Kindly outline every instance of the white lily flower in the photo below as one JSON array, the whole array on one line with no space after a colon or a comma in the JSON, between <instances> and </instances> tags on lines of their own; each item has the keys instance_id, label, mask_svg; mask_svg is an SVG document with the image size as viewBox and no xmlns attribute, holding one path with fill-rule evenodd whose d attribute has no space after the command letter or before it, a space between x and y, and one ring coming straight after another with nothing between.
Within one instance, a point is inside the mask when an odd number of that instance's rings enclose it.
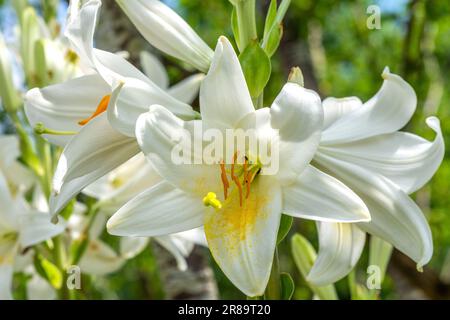
<instances>
[{"instance_id":1,"label":"white lily flower","mask_svg":"<svg viewBox=\"0 0 450 320\"><path fill-rule=\"evenodd\" d=\"M130 200L142 192L160 182L162 179L151 166L142 152L119 167L95 182L83 190L83 193L100 200L99 209L104 217L109 216ZM156 237L153 239L156 241L173 255L180 270L187 270L186 258L192 251L195 244L206 245L206 241L203 229L193 229L193 230L171 235ZM131 259L144 250L148 243L149 238L139 237L122 237L120 244L120 253L119 257L123 259ZM101 225L101 231L105 228L104 219ZM83 257L83 261L87 259Z\"/></svg>"},{"instance_id":2,"label":"white lily flower","mask_svg":"<svg viewBox=\"0 0 450 320\"><path fill-rule=\"evenodd\" d=\"M14 268L14 264L17 257L24 249L39 243L55 236L62 232L65 229L62 223L55 225L51 223L48 214L29 209L25 201L21 196L15 197L11 194L8 184L2 172L0 172L0 275L0 300L12 298L11 291Z\"/></svg>"},{"instance_id":3,"label":"white lily flower","mask_svg":"<svg viewBox=\"0 0 450 320\"><path fill-rule=\"evenodd\" d=\"M209 68L213 55L213 51L208 46L186 22L175 12L159 0L116 0L120 6L145 39L152 45L160 50L193 66L203 72L207 72Z\"/></svg>"},{"instance_id":4,"label":"white lily flower","mask_svg":"<svg viewBox=\"0 0 450 320\"><path fill-rule=\"evenodd\" d=\"M370 222L351 224L320 223L319 228L320 248L318 258L309 276L309 281L322 285L335 282L349 273L358 261L364 246L366 232L385 240L415 261L419 270L430 260L433 250L431 232L426 219L420 209L408 195L416 191L428 182L437 170L443 158L445 146L438 119L430 116L425 123L436 132L436 138L431 142L413 134L398 131L406 125L414 113L417 101L413 88L400 77L392 73L386 68L383 73L384 83L376 95L364 104L356 97L338 99L330 98L323 101L325 120L321 142L314 160L317 165L342 181L358 194L368 207L372 218Z\"/></svg>"},{"instance_id":5,"label":"white lily flower","mask_svg":"<svg viewBox=\"0 0 450 320\"><path fill-rule=\"evenodd\" d=\"M121 208L108 222L108 231L114 235L129 236L160 236L192 229L204 225L208 245L216 261L230 280L248 296L257 296L264 292L270 273L280 219L283 212L292 216L332 222L354 222L371 220L366 205L352 191L339 181L309 165L319 143L323 121L323 113L320 99L316 93L292 83L286 84L271 107L255 110L237 56L228 40L222 36L218 42L211 68L202 83L200 93L202 120L183 121L161 106L152 106L149 112L140 116L136 126L136 135L141 148L154 167L165 180L140 194ZM280 152L278 173L271 175L264 174L269 169L261 164L262 153L248 154L246 147L232 150L232 161L208 164L202 161L198 164L175 164L172 160L172 152L180 140L192 145L202 145L205 141L194 132L194 128L200 125L204 128L216 128L222 132L254 129L257 141L274 141L269 147ZM194 159L206 160L194 150ZM247 160L238 163L237 155Z\"/></svg>"},{"instance_id":6,"label":"white lily flower","mask_svg":"<svg viewBox=\"0 0 450 320\"><path fill-rule=\"evenodd\" d=\"M151 104L158 103L166 105L176 114L187 119L197 117L192 107L166 92L128 62L118 55L93 48L93 38L101 1L97 0L90 0L77 11L76 6L71 9L66 34L76 52L84 64L90 66L95 72L66 82L41 89L33 89L27 93L25 106L27 117L33 126L40 122L52 130L76 134L43 135L51 142L65 147L56 170L50 205L51 212L55 215L66 205L68 201L88 185L131 158L140 151L134 135L135 121L141 113L147 111ZM195 91L195 85L190 84L190 88Z\"/></svg>"}]
</instances>

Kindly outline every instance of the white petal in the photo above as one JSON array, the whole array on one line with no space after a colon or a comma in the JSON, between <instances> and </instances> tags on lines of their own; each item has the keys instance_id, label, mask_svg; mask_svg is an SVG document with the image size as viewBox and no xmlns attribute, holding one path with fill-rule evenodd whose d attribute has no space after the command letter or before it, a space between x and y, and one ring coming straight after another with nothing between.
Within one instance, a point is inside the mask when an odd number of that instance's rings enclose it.
<instances>
[{"instance_id":1,"label":"white petal","mask_svg":"<svg viewBox=\"0 0 450 320\"><path fill-rule=\"evenodd\" d=\"M323 111L320 98L314 91L306 89L294 83L286 83L270 108L271 120L271 126L279 131L279 168L278 177L282 182L282 184L288 184L294 182L298 176L307 166L313 157L319 144L323 120Z\"/></svg>"},{"instance_id":2,"label":"white petal","mask_svg":"<svg viewBox=\"0 0 450 320\"><path fill-rule=\"evenodd\" d=\"M101 207L102 211L107 211L113 213L128 201L141 192L161 181L161 177L156 172L147 160L142 152L139 154L84 189L83 193L95 198L100 199L102 203Z\"/></svg>"},{"instance_id":3,"label":"white petal","mask_svg":"<svg viewBox=\"0 0 450 320\"><path fill-rule=\"evenodd\" d=\"M21 236L19 240L22 248L26 248L30 246L35 245L39 243L49 239L63 232L65 228L65 223L62 219L56 224L51 223L49 214L38 212L31 212L29 213L20 215L20 223L21 227L19 236Z\"/></svg>"},{"instance_id":4,"label":"white petal","mask_svg":"<svg viewBox=\"0 0 450 320\"><path fill-rule=\"evenodd\" d=\"M16 205L10 192L8 183L3 174L0 170L0 204L1 202L0 211L0 230L5 229L9 230L12 229L16 229L16 219L15 215L16 211Z\"/></svg>"},{"instance_id":5,"label":"white petal","mask_svg":"<svg viewBox=\"0 0 450 320\"><path fill-rule=\"evenodd\" d=\"M146 82L133 78L126 78L122 84L116 89L111 98L110 104L107 111L109 120L114 127L125 135L133 137L135 133L135 126L137 118L142 114L148 111L150 106L156 104L160 104L178 116L188 119L192 119L196 117L197 113L193 111L192 107L176 99L160 88L156 85L148 81Z\"/></svg>"},{"instance_id":6,"label":"white petal","mask_svg":"<svg viewBox=\"0 0 450 320\"><path fill-rule=\"evenodd\" d=\"M416 135L403 132L397 132L378 136L350 143L321 148L321 151L330 156L340 160L356 164L376 174L379 174L389 179L396 184L404 191L409 194L416 191L429 181L439 167L443 159L445 151L445 146L438 118L433 117L427 118L427 123L436 133L436 137L434 141L430 142Z\"/></svg>"},{"instance_id":7,"label":"white petal","mask_svg":"<svg viewBox=\"0 0 450 320\"><path fill-rule=\"evenodd\" d=\"M166 5L160 1L152 0L138 0L132 1L118 0L117 2L146 40L153 46L166 53L192 65L202 72L207 71L212 58L213 52L186 22Z\"/></svg>"},{"instance_id":8,"label":"white petal","mask_svg":"<svg viewBox=\"0 0 450 320\"><path fill-rule=\"evenodd\" d=\"M215 51L214 58L208 73L201 85L200 92L200 108L203 121L208 122L208 126L222 128L233 128L242 117L249 113L254 111L253 104L250 95L239 61L233 48L228 39L224 37L220 37Z\"/></svg>"},{"instance_id":9,"label":"white petal","mask_svg":"<svg viewBox=\"0 0 450 320\"><path fill-rule=\"evenodd\" d=\"M66 29L65 35L70 41L72 46L85 64L96 70L110 86L113 86L124 77L134 77L146 82L147 77L131 64L120 56L103 50L94 49L94 35L101 5L101 1L97 0L90 0L82 6L80 10L73 15L70 20Z\"/></svg>"},{"instance_id":10,"label":"white petal","mask_svg":"<svg viewBox=\"0 0 450 320\"><path fill-rule=\"evenodd\" d=\"M186 271L188 267L186 259L184 253L181 251L179 249L176 245L173 240L170 236L161 236L153 238L159 243L159 244L172 254L175 259L176 260L178 269L182 271Z\"/></svg>"},{"instance_id":11,"label":"white petal","mask_svg":"<svg viewBox=\"0 0 450 320\"><path fill-rule=\"evenodd\" d=\"M203 197L211 190L221 190L220 173L219 166L204 164L203 157L202 151L198 152L194 146L199 142L202 143L202 137L199 137L203 132L201 127L202 121L192 121L186 122L178 118L166 109L160 106L154 105L149 112L140 116L136 124L136 138L142 150L160 176L181 189ZM178 148L186 153L179 157L183 159L173 159L179 155ZM182 162L186 156L189 163L186 164Z\"/></svg>"},{"instance_id":12,"label":"white petal","mask_svg":"<svg viewBox=\"0 0 450 320\"><path fill-rule=\"evenodd\" d=\"M56 297L56 293L54 288L45 280L41 276L34 274L31 280L27 281L27 300L54 300Z\"/></svg>"},{"instance_id":13,"label":"white petal","mask_svg":"<svg viewBox=\"0 0 450 320\"><path fill-rule=\"evenodd\" d=\"M18 137L14 135L4 135L0 137L0 170L4 170L8 167L13 164L14 161L20 156L19 141Z\"/></svg>"},{"instance_id":14,"label":"white petal","mask_svg":"<svg viewBox=\"0 0 450 320\"><path fill-rule=\"evenodd\" d=\"M105 275L114 272L118 270L122 267L126 260L121 257L110 247L106 244L100 241L92 240L89 244L79 264L82 272L93 275Z\"/></svg>"},{"instance_id":15,"label":"white petal","mask_svg":"<svg viewBox=\"0 0 450 320\"><path fill-rule=\"evenodd\" d=\"M135 257L141 253L147 246L149 242L149 238L141 237L122 237L120 241L120 256L126 259L131 259Z\"/></svg>"},{"instance_id":16,"label":"white petal","mask_svg":"<svg viewBox=\"0 0 450 320\"><path fill-rule=\"evenodd\" d=\"M93 48L94 36L99 10L101 4L101 0L90 0L78 10L73 10L68 20L68 24L64 34L69 40L72 46L80 57L83 63L94 68L95 68ZM73 6L71 9L75 9Z\"/></svg>"},{"instance_id":17,"label":"white petal","mask_svg":"<svg viewBox=\"0 0 450 320\"><path fill-rule=\"evenodd\" d=\"M412 116L416 108L417 98L413 88L399 76L391 73L390 73L387 67L383 73L384 82L379 92L362 106L357 108L343 116L337 121L323 132L322 137L321 144L326 145L354 141L382 134L395 132L405 126Z\"/></svg>"},{"instance_id":18,"label":"white petal","mask_svg":"<svg viewBox=\"0 0 450 320\"><path fill-rule=\"evenodd\" d=\"M13 299L11 289L12 291L13 270L13 265L11 264L0 264L0 300L11 300Z\"/></svg>"},{"instance_id":19,"label":"white petal","mask_svg":"<svg viewBox=\"0 0 450 320\"><path fill-rule=\"evenodd\" d=\"M109 95L111 91L106 82L98 75L89 75L70 80L64 83L50 86L40 89L36 88L28 91L25 101L25 109L27 117L32 127L41 121L47 128L60 131L70 131L77 132L83 127L78 124L79 121L87 118L93 114L101 100L105 95ZM47 140L58 145L63 146L74 136L70 135L43 135Z\"/></svg>"},{"instance_id":20,"label":"white petal","mask_svg":"<svg viewBox=\"0 0 450 320\"><path fill-rule=\"evenodd\" d=\"M157 57L150 53L146 51L142 51L140 55L140 61L144 72L151 80L154 83L163 89L167 89L169 85L169 79L167 73L163 64L159 61Z\"/></svg>"},{"instance_id":21,"label":"white petal","mask_svg":"<svg viewBox=\"0 0 450 320\"><path fill-rule=\"evenodd\" d=\"M226 276L247 296L259 296L263 294L269 278L281 215L282 200L280 187L276 180L269 176L258 176L252 183L252 191L241 207L238 197L231 197L223 204L223 208L219 210L208 208L205 220L205 232L212 255Z\"/></svg>"},{"instance_id":22,"label":"white petal","mask_svg":"<svg viewBox=\"0 0 450 320\"><path fill-rule=\"evenodd\" d=\"M319 245L320 246L317 258L314 263L313 267L308 275L307 280L317 286L324 286L336 282L347 275L354 267L360 258L365 242L365 232L361 231L355 224L349 223L326 223L322 222L318 223Z\"/></svg>"},{"instance_id":23,"label":"white petal","mask_svg":"<svg viewBox=\"0 0 450 320\"><path fill-rule=\"evenodd\" d=\"M358 97L354 97L338 98L330 97L325 99L322 103L324 114L324 124L323 126L324 130L331 126L337 121L348 113L362 107L363 103Z\"/></svg>"},{"instance_id":24,"label":"white petal","mask_svg":"<svg viewBox=\"0 0 450 320\"><path fill-rule=\"evenodd\" d=\"M187 104L191 104L198 95L201 83L205 77L205 75L200 73L199 74L195 74L185 79L173 86L169 88L168 93L173 97Z\"/></svg>"},{"instance_id":25,"label":"white petal","mask_svg":"<svg viewBox=\"0 0 450 320\"><path fill-rule=\"evenodd\" d=\"M52 214L57 214L65 205L65 204L85 187L96 180L117 167L138 153L139 148L134 139L124 136L112 128L108 122L105 115L100 115L90 121L70 142L64 150L59 160L57 168L54 176L53 187L54 190L50 200L50 206Z\"/></svg>"},{"instance_id":26,"label":"white petal","mask_svg":"<svg viewBox=\"0 0 450 320\"><path fill-rule=\"evenodd\" d=\"M96 68L99 73L110 86L113 87L120 81L122 81L127 78L132 78L154 85L152 81L133 65L118 54L113 53L97 49L94 49Z\"/></svg>"},{"instance_id":27,"label":"white petal","mask_svg":"<svg viewBox=\"0 0 450 320\"><path fill-rule=\"evenodd\" d=\"M283 212L296 217L321 221L332 222L347 222L370 221L370 216L369 211L364 203L353 191L340 181L310 165L302 173L294 184L283 187Z\"/></svg>"},{"instance_id":28,"label":"white petal","mask_svg":"<svg viewBox=\"0 0 450 320\"><path fill-rule=\"evenodd\" d=\"M179 233L172 235L172 237L176 237L181 239L185 241L186 242L191 242L195 244L207 247L207 242L205 234L203 227L199 227L201 228L198 228Z\"/></svg>"},{"instance_id":29,"label":"white petal","mask_svg":"<svg viewBox=\"0 0 450 320\"><path fill-rule=\"evenodd\" d=\"M138 237L155 236L170 234L188 230L201 226L203 223L203 216L204 208L201 198L193 197L174 187L166 182L162 182L140 194L126 204L110 218L107 224L107 229L110 234L122 236L134 236Z\"/></svg>"},{"instance_id":30,"label":"white petal","mask_svg":"<svg viewBox=\"0 0 450 320\"><path fill-rule=\"evenodd\" d=\"M358 226L365 231L381 238L390 243L412 259L417 262L419 268L426 264L431 258L433 250L433 245L430 228L423 214L420 209L409 196L397 186L389 180L379 175L373 173L361 167L332 158L319 152L316 156L315 159L319 164L345 183L360 196L369 209L372 221L363 223L358 223Z\"/></svg>"}]
</instances>

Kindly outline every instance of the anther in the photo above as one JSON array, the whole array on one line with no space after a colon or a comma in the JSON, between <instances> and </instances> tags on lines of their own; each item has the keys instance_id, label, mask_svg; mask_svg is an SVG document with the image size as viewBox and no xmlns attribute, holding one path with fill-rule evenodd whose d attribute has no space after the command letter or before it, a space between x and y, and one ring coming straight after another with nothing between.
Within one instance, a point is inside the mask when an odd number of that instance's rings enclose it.
<instances>
[{"instance_id":1,"label":"anther","mask_svg":"<svg viewBox=\"0 0 450 320\"><path fill-rule=\"evenodd\" d=\"M83 126L93 119L107 110L111 96L112 95L105 95L101 100L97 107L97 108L93 114L89 117L85 119L78 122L79 125Z\"/></svg>"}]
</instances>

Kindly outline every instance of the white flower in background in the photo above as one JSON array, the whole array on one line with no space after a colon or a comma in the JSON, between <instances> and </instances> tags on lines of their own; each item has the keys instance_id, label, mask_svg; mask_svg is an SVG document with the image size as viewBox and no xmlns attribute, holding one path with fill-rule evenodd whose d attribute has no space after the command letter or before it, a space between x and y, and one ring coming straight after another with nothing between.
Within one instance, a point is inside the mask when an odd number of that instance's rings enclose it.
<instances>
[{"instance_id":1,"label":"white flower in background","mask_svg":"<svg viewBox=\"0 0 450 320\"><path fill-rule=\"evenodd\" d=\"M197 34L180 16L167 6L160 1L156 0L116 0L120 6L145 39L152 45L165 53L181 60L193 66L203 72L207 72L213 57L213 52L208 46Z\"/></svg>"},{"instance_id":2,"label":"white flower in background","mask_svg":"<svg viewBox=\"0 0 450 320\"><path fill-rule=\"evenodd\" d=\"M419 270L430 260L433 250L431 232L426 219L420 209L408 195L418 190L428 182L437 170L443 158L445 147L438 118L430 117L425 121L429 127L436 132L436 139L431 142L411 133L397 131L406 125L414 113L417 101L413 88L400 77L392 73L386 68L383 74L384 82L377 94L364 104L356 97L340 98L329 98L323 101L323 106L325 118L324 129L318 150L312 163L342 181L358 194L368 207L371 215L371 221L353 224L318 223L320 250L316 262L308 277L312 283L323 285L335 282L349 273L358 261L365 243L365 232L383 239L414 260Z\"/></svg>"},{"instance_id":3,"label":"white flower in background","mask_svg":"<svg viewBox=\"0 0 450 320\"><path fill-rule=\"evenodd\" d=\"M150 165L144 155L140 153L119 167L95 182L83 190L84 193L94 198L99 199L98 207L100 211L99 216L94 223L89 239L97 239L105 227L107 218L127 202L143 191L159 183L162 179ZM81 267L83 271L87 271L84 265L88 264L89 268L96 265L99 270L110 270L108 267L100 267L102 259L106 263L112 263L115 261L123 262L127 259L131 259L144 250L149 241L149 238L141 237L122 237L120 241L120 254L115 253L113 250L103 244L97 242L91 242L86 253L81 262ZM173 255L177 262L178 267L182 270L187 270L187 264L185 259L191 252L196 244L207 246L203 229L194 229L189 231L171 235L158 237L154 237L155 242L156 241ZM118 262L117 269L121 266Z\"/></svg>"},{"instance_id":4,"label":"white flower in background","mask_svg":"<svg viewBox=\"0 0 450 320\"><path fill-rule=\"evenodd\" d=\"M108 222L108 231L114 235L131 236L160 236L192 229L204 225L207 241L213 256L228 278L248 296L262 295L269 278L279 225L282 212L297 217L336 222L354 222L371 220L366 206L351 190L334 178L319 171L309 165L319 143L323 121L323 113L320 99L316 93L292 83L286 84L270 109L266 108L255 110L237 57L230 43L224 36L218 42L212 65L200 88L200 103L202 120L183 121L161 106L152 106L149 112L140 116L136 126L136 135L141 148L156 170L165 180L144 191L121 208ZM170 139L175 134L194 145L205 143L196 135L188 134L197 124L201 124L206 128L240 130L255 129L257 139L265 140L273 138L274 143L271 148L280 150L279 169L277 175L263 175L265 167L260 164L259 154L247 154L247 149L234 150L233 163L175 165L172 161L172 151L179 141ZM248 158L244 163L237 162L237 155ZM194 158L203 160L203 155L194 154ZM299 203L298 197L304 200Z\"/></svg>"},{"instance_id":5,"label":"white flower in background","mask_svg":"<svg viewBox=\"0 0 450 320\"><path fill-rule=\"evenodd\" d=\"M6 172L18 167L15 161L19 153L17 143L12 142L11 137L0 137L0 147L2 158L0 162L0 273L0 300L12 298L11 293L12 280L16 262L24 250L29 247L51 238L62 232L65 229L62 223L55 225L50 222L48 213L41 212L29 206L24 197L23 194L29 187L27 179L24 180L24 185L20 184L22 181L17 179L9 180L4 176Z\"/></svg>"},{"instance_id":6,"label":"white flower in background","mask_svg":"<svg viewBox=\"0 0 450 320\"><path fill-rule=\"evenodd\" d=\"M32 185L36 183L33 173L21 163L18 160L20 155L19 140L17 136L13 135L0 135L0 170L6 179L11 192L14 196L18 194L22 194L31 188Z\"/></svg>"},{"instance_id":7,"label":"white flower in background","mask_svg":"<svg viewBox=\"0 0 450 320\"><path fill-rule=\"evenodd\" d=\"M135 121L140 114L147 111L149 106L156 103L167 105L170 110L179 116L189 120L198 116L190 106L174 97L179 90L180 97L188 96L184 91L197 91L198 82L190 80L183 89L173 90L174 96L169 94L129 63L118 55L93 48L93 38L98 15L101 4L100 0L90 0L79 9L76 5L71 7L66 34L76 52L84 64L90 66L94 73L90 74L56 85L40 89L34 89L28 92L25 105L27 117L33 126L40 123L53 130L77 134L73 135L43 135L51 142L65 147L56 170L50 204L51 214L57 214L67 203L73 197L88 185L131 158L139 152L139 147L134 136Z\"/></svg>"}]
</instances>

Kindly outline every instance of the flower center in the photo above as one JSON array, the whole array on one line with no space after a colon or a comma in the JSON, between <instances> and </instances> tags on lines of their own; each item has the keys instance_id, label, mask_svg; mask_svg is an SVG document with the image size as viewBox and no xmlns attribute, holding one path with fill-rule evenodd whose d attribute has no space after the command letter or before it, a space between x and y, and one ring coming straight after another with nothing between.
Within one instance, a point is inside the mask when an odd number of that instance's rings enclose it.
<instances>
[{"instance_id":1,"label":"flower center","mask_svg":"<svg viewBox=\"0 0 450 320\"><path fill-rule=\"evenodd\" d=\"M105 95L101 100L96 109L94 113L89 117L85 119L78 122L79 125L83 126L85 125L94 118L106 111L110 100L111 95Z\"/></svg>"},{"instance_id":2,"label":"flower center","mask_svg":"<svg viewBox=\"0 0 450 320\"><path fill-rule=\"evenodd\" d=\"M234 184L238 194L240 207L243 207L244 197L244 188L245 190L245 199L248 199L251 191L251 184L259 173L262 166L259 161L252 161L250 156L244 156L244 161L240 164L237 162L238 158L238 152L236 152L233 157L232 162L228 167L222 160L220 163L220 176L223 187L224 199L227 200L230 195L229 189L233 186L231 185ZM211 206L217 209L222 209L222 204L214 192L209 192L203 199L205 206Z\"/></svg>"}]
</instances>

